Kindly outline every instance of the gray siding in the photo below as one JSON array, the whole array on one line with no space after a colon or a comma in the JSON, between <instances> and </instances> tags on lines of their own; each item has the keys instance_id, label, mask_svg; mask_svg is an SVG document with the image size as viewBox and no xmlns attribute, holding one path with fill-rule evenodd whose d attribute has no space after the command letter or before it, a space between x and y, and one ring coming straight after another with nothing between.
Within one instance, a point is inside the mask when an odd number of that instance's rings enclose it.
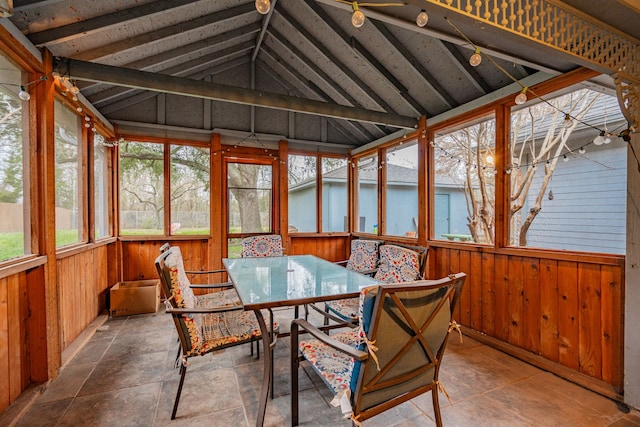
<instances>
[{"instance_id":1,"label":"gray siding","mask_svg":"<svg viewBox=\"0 0 640 427\"><path fill-rule=\"evenodd\" d=\"M590 145L586 154L573 157L567 162L559 162L553 175L550 186L544 198L541 211L533 222L528 234L528 247L532 247L621 254L625 254L626 228L626 147L621 139L614 139L611 145L599 147ZM540 185L541 176L536 176L536 181L530 194L535 195ZM549 189L553 192L553 200L548 199ZM525 207L525 214L534 200L530 200L530 204Z\"/></svg>"}]
</instances>

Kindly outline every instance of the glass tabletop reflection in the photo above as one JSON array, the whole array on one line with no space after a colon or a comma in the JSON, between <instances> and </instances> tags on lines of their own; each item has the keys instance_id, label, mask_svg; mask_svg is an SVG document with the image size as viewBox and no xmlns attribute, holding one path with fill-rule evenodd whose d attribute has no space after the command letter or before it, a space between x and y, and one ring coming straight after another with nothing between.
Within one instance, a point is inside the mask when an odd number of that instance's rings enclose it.
<instances>
[{"instance_id":1,"label":"glass tabletop reflection","mask_svg":"<svg viewBox=\"0 0 640 427\"><path fill-rule=\"evenodd\" d=\"M312 255L295 255L291 256L252 258L224 258L223 262L230 278L237 290L245 309L258 309L289 305L298 305L311 302L323 301L357 296L362 288L381 283L371 277L366 276Z\"/></svg>"}]
</instances>

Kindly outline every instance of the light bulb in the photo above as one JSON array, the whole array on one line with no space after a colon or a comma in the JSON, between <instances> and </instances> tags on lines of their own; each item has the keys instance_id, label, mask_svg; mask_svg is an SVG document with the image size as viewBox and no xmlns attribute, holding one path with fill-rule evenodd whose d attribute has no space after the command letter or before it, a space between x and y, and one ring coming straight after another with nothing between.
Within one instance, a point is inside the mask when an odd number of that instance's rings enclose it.
<instances>
[{"instance_id":1,"label":"light bulb","mask_svg":"<svg viewBox=\"0 0 640 427\"><path fill-rule=\"evenodd\" d=\"M580 147L578 151L581 155L586 153L586 151L584 147Z\"/></svg>"},{"instance_id":2,"label":"light bulb","mask_svg":"<svg viewBox=\"0 0 640 427\"><path fill-rule=\"evenodd\" d=\"M363 13L361 11L357 10L353 13L351 20L353 26L357 28L359 28L363 26L365 21L365 17Z\"/></svg>"},{"instance_id":3,"label":"light bulb","mask_svg":"<svg viewBox=\"0 0 640 427\"><path fill-rule=\"evenodd\" d=\"M605 137L604 139L605 134L604 131L601 131L599 135L594 138L593 143L598 146L604 144L605 142Z\"/></svg>"},{"instance_id":4,"label":"light bulb","mask_svg":"<svg viewBox=\"0 0 640 427\"><path fill-rule=\"evenodd\" d=\"M20 86L20 90L18 94L19 98L24 101L26 101L30 100L30 94L26 91L24 86Z\"/></svg>"},{"instance_id":5,"label":"light bulb","mask_svg":"<svg viewBox=\"0 0 640 427\"><path fill-rule=\"evenodd\" d=\"M479 65L481 63L482 59L479 48L476 48L475 52L474 53L470 58L469 61L470 65L475 67Z\"/></svg>"},{"instance_id":6,"label":"light bulb","mask_svg":"<svg viewBox=\"0 0 640 427\"><path fill-rule=\"evenodd\" d=\"M77 108L76 106L76 111L78 112L82 112L83 110L84 109L80 106L78 106Z\"/></svg>"},{"instance_id":7,"label":"light bulb","mask_svg":"<svg viewBox=\"0 0 640 427\"><path fill-rule=\"evenodd\" d=\"M271 0L256 0L255 3L256 10L261 14L267 14L269 11L271 6L270 1Z\"/></svg>"},{"instance_id":8,"label":"light bulb","mask_svg":"<svg viewBox=\"0 0 640 427\"><path fill-rule=\"evenodd\" d=\"M524 87L520 93L515 97L515 102L517 105L521 105L525 103L527 100L528 99L526 94L527 90L527 87Z\"/></svg>"},{"instance_id":9,"label":"light bulb","mask_svg":"<svg viewBox=\"0 0 640 427\"><path fill-rule=\"evenodd\" d=\"M563 162L568 162L569 160L569 159L566 154L564 155L563 156Z\"/></svg>"},{"instance_id":10,"label":"light bulb","mask_svg":"<svg viewBox=\"0 0 640 427\"><path fill-rule=\"evenodd\" d=\"M59 79L60 77L60 73L58 71L54 71L53 70L52 75L55 79Z\"/></svg>"},{"instance_id":11,"label":"light bulb","mask_svg":"<svg viewBox=\"0 0 640 427\"><path fill-rule=\"evenodd\" d=\"M425 10L421 10L421 12L417 15L416 19L416 23L419 27L423 27L426 26L429 17Z\"/></svg>"},{"instance_id":12,"label":"light bulb","mask_svg":"<svg viewBox=\"0 0 640 427\"><path fill-rule=\"evenodd\" d=\"M604 139L604 143L605 145L610 143L611 141L611 137L610 139L607 135Z\"/></svg>"},{"instance_id":13,"label":"light bulb","mask_svg":"<svg viewBox=\"0 0 640 427\"><path fill-rule=\"evenodd\" d=\"M572 127L573 123L573 121L570 115L568 113L566 114L563 122L562 125L565 129L568 128Z\"/></svg>"},{"instance_id":14,"label":"light bulb","mask_svg":"<svg viewBox=\"0 0 640 427\"><path fill-rule=\"evenodd\" d=\"M87 128L90 128L91 127L91 123L89 122L85 122L85 125L83 125Z\"/></svg>"},{"instance_id":15,"label":"light bulb","mask_svg":"<svg viewBox=\"0 0 640 427\"><path fill-rule=\"evenodd\" d=\"M487 164L493 165L494 163L494 159L492 155L490 154L488 154L485 159Z\"/></svg>"},{"instance_id":16,"label":"light bulb","mask_svg":"<svg viewBox=\"0 0 640 427\"><path fill-rule=\"evenodd\" d=\"M84 117L85 121L87 121L87 122L91 120L91 117L87 115L87 116Z\"/></svg>"},{"instance_id":17,"label":"light bulb","mask_svg":"<svg viewBox=\"0 0 640 427\"><path fill-rule=\"evenodd\" d=\"M363 26L365 21L365 15L359 10L358 5L356 1L355 0L352 4L353 12L351 19L352 24L354 27L359 28Z\"/></svg>"},{"instance_id":18,"label":"light bulb","mask_svg":"<svg viewBox=\"0 0 640 427\"><path fill-rule=\"evenodd\" d=\"M72 94L77 94L81 91L80 90L75 84L73 85L72 85L70 89L69 89Z\"/></svg>"}]
</instances>

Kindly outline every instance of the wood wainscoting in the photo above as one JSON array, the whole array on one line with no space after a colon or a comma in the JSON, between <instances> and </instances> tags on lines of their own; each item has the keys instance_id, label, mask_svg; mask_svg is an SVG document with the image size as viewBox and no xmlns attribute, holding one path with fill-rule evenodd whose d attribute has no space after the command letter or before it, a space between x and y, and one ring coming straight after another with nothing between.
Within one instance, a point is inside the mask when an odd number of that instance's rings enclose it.
<instances>
[{"instance_id":1,"label":"wood wainscoting","mask_svg":"<svg viewBox=\"0 0 640 427\"><path fill-rule=\"evenodd\" d=\"M57 283L59 303L59 313L60 319L59 328L61 336L61 350L66 349L81 332L106 309L106 297L110 288L117 280L117 276L111 267L111 258L107 255L114 250L109 246L115 246L115 242L108 245L101 245L61 254L57 255Z\"/></svg>"},{"instance_id":2,"label":"wood wainscoting","mask_svg":"<svg viewBox=\"0 0 640 427\"><path fill-rule=\"evenodd\" d=\"M493 340L507 343L511 348L525 350L514 355L527 358L526 352L567 368L567 372L577 372L595 380L592 384L582 384L600 392L604 389L610 397L617 398L623 394L623 372L624 256L573 254L550 251L528 251L513 249L498 249L468 245L431 242L429 256L430 277L439 277L461 271L468 275L455 319L461 324Z\"/></svg>"}]
</instances>

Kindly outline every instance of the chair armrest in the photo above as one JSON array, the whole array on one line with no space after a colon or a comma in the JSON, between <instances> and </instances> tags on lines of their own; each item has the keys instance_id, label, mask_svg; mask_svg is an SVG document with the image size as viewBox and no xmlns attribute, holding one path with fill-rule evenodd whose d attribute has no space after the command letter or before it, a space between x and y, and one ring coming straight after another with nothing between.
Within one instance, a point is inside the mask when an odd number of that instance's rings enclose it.
<instances>
[{"instance_id":1,"label":"chair armrest","mask_svg":"<svg viewBox=\"0 0 640 427\"><path fill-rule=\"evenodd\" d=\"M361 351L353 347L336 340L327 335L322 331L303 319L296 319L291 322L292 329L296 325L304 330L320 341L341 352L347 354L360 361L366 360L370 355L366 352ZM295 344L297 348L297 342Z\"/></svg>"},{"instance_id":2,"label":"chair armrest","mask_svg":"<svg viewBox=\"0 0 640 427\"><path fill-rule=\"evenodd\" d=\"M343 325L352 328L358 327L357 323L351 322L327 312L316 306L315 303L309 303L306 307L310 307L317 312L326 318L332 320L340 325Z\"/></svg>"},{"instance_id":3,"label":"chair armrest","mask_svg":"<svg viewBox=\"0 0 640 427\"><path fill-rule=\"evenodd\" d=\"M230 282L223 282L225 283L211 284L190 284L189 287L195 289L210 289L229 288L233 288L233 284Z\"/></svg>"},{"instance_id":4,"label":"chair armrest","mask_svg":"<svg viewBox=\"0 0 640 427\"><path fill-rule=\"evenodd\" d=\"M214 307L192 308L186 308L166 307L166 313L175 314L196 314L217 313L243 310L243 306L227 306L225 307Z\"/></svg>"},{"instance_id":5,"label":"chair armrest","mask_svg":"<svg viewBox=\"0 0 640 427\"><path fill-rule=\"evenodd\" d=\"M219 270L201 271L198 270L194 271L185 271L186 274L211 274L220 273L224 273L228 272L224 269L217 269Z\"/></svg>"}]
</instances>

